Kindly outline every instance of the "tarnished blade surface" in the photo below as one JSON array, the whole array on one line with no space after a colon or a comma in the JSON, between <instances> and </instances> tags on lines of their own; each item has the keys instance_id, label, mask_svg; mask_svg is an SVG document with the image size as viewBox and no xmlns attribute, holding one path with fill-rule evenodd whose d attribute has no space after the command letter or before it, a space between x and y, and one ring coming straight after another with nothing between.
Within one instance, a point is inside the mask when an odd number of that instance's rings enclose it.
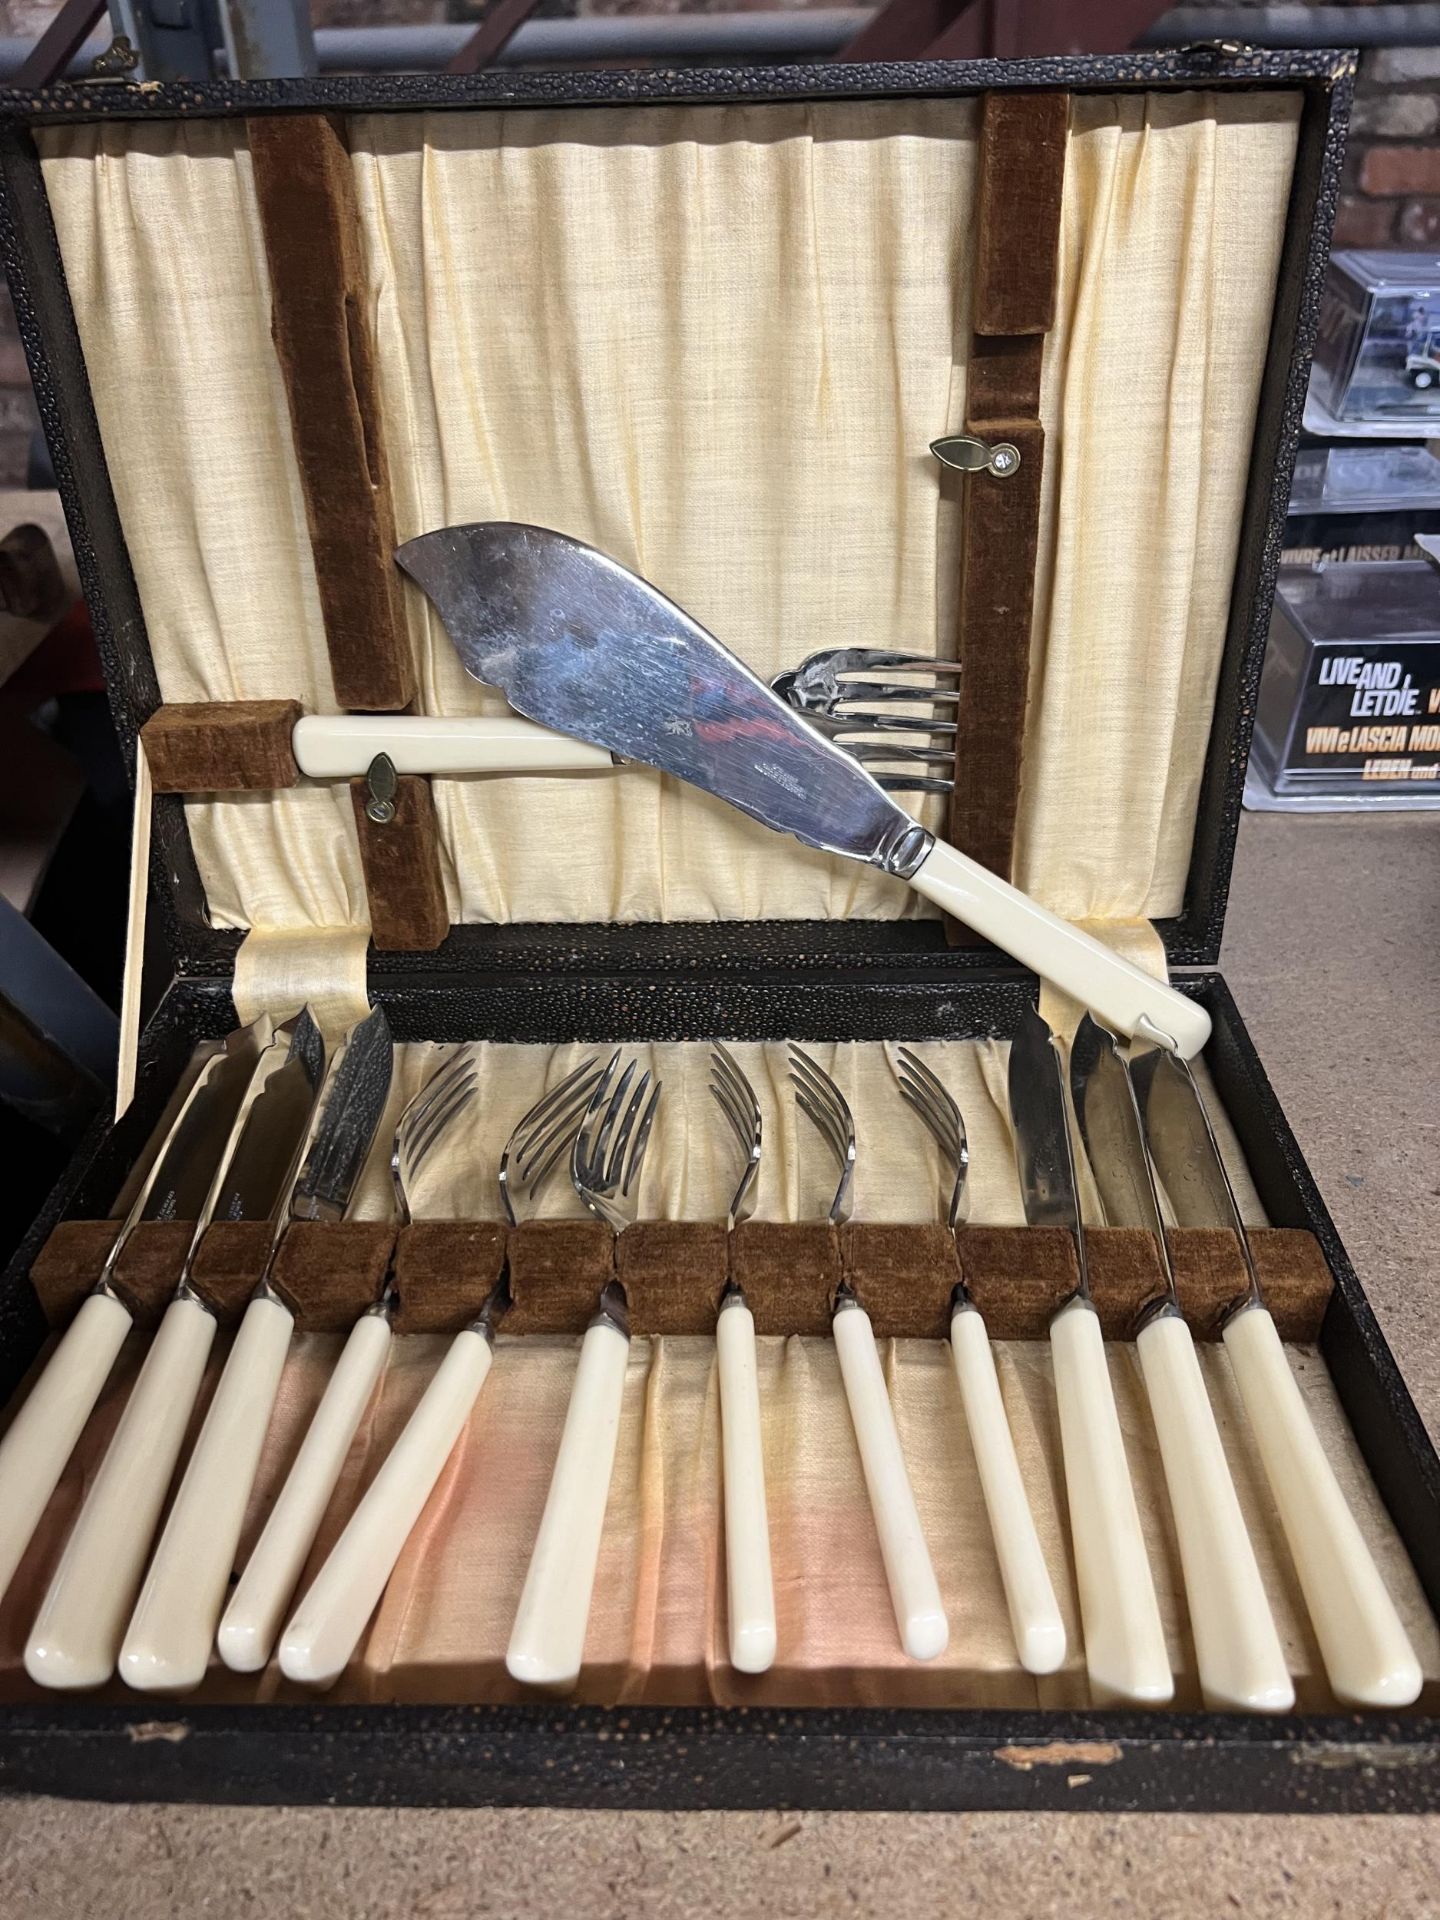
<instances>
[{"instance_id":1,"label":"tarnished blade surface","mask_svg":"<svg viewBox=\"0 0 1440 1920\"><path fill-rule=\"evenodd\" d=\"M1067 1120L1060 1058L1047 1023L1034 1006L1027 1009L1011 1045L1008 1074L1008 1094L1024 1208L1029 1225L1060 1226L1076 1232L1080 1225L1073 1155Z\"/></svg>"},{"instance_id":2,"label":"tarnished blade surface","mask_svg":"<svg viewBox=\"0 0 1440 1920\"><path fill-rule=\"evenodd\" d=\"M1078 1122L1109 1226L1144 1228L1156 1237L1168 1272L1169 1260L1154 1182L1147 1156L1138 1107L1128 1068L1114 1037L1086 1013L1072 1042L1070 1066L1072 1098Z\"/></svg>"},{"instance_id":3,"label":"tarnished blade surface","mask_svg":"<svg viewBox=\"0 0 1440 1920\"><path fill-rule=\"evenodd\" d=\"M231 1155L211 1218L234 1221L270 1218L277 1203L283 1201L287 1180L301 1148L323 1074L325 1045L308 1009L288 1028L277 1034L277 1043L289 1036L288 1056L284 1064L272 1072L245 1117L240 1136Z\"/></svg>"},{"instance_id":4,"label":"tarnished blade surface","mask_svg":"<svg viewBox=\"0 0 1440 1920\"><path fill-rule=\"evenodd\" d=\"M268 1018L230 1034L223 1049L206 1063L170 1136L164 1146L135 1212L126 1224L125 1232L136 1221L197 1221L254 1072L272 1031Z\"/></svg>"},{"instance_id":5,"label":"tarnished blade surface","mask_svg":"<svg viewBox=\"0 0 1440 1920\"><path fill-rule=\"evenodd\" d=\"M1179 1226L1229 1229L1245 1240L1241 1217L1207 1113L1189 1066L1166 1048L1156 1048L1134 1059L1131 1067L1153 1163L1169 1197Z\"/></svg>"},{"instance_id":6,"label":"tarnished blade surface","mask_svg":"<svg viewBox=\"0 0 1440 1920\"><path fill-rule=\"evenodd\" d=\"M513 523L482 523L436 530L398 548L396 560L431 597L468 673L503 692L514 710L544 725L673 774L806 845L863 860L893 873L912 873L933 841L847 754L823 739L717 640L652 586L600 552L554 531Z\"/></svg>"},{"instance_id":7,"label":"tarnished blade surface","mask_svg":"<svg viewBox=\"0 0 1440 1920\"><path fill-rule=\"evenodd\" d=\"M331 1080L319 1124L294 1191L290 1211L295 1218L342 1219L371 1146L388 1097L393 1065L393 1046L384 1010L378 1007L351 1030L342 1059Z\"/></svg>"}]
</instances>

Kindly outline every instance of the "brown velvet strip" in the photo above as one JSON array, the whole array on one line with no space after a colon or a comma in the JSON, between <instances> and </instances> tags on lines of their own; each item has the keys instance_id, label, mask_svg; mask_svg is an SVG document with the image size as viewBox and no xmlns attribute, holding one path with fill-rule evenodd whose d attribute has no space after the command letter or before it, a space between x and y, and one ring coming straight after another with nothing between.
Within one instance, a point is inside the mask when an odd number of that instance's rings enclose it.
<instances>
[{"instance_id":1,"label":"brown velvet strip","mask_svg":"<svg viewBox=\"0 0 1440 1920\"><path fill-rule=\"evenodd\" d=\"M654 1335L711 1333L727 1280L727 1230L719 1223L637 1222L626 1229L616 1241L616 1272L626 1292L632 1329Z\"/></svg>"},{"instance_id":2,"label":"brown velvet strip","mask_svg":"<svg viewBox=\"0 0 1440 1920\"><path fill-rule=\"evenodd\" d=\"M984 99L980 141L980 181L973 312L973 331L983 336L1044 335L1054 324L1057 297L1056 270L1070 101L1064 93L990 93Z\"/></svg>"},{"instance_id":3,"label":"brown velvet strip","mask_svg":"<svg viewBox=\"0 0 1440 1920\"><path fill-rule=\"evenodd\" d=\"M420 776L400 776L396 782L394 818L380 825L366 814L367 788L363 779L351 782L351 792L370 911L373 943L381 951L429 951L439 946L449 931L449 917L441 872L438 826L430 783Z\"/></svg>"},{"instance_id":4,"label":"brown velvet strip","mask_svg":"<svg viewBox=\"0 0 1440 1920\"><path fill-rule=\"evenodd\" d=\"M966 428L987 443L1010 442L1020 451L1020 466L1002 478L984 470L965 477L958 652L963 665L956 713L955 770L948 829L952 843L1004 878L1010 877L1024 746L1044 442L1038 411L1044 335L1053 323L1069 100L1065 94L987 95L983 109L971 352L967 381ZM973 939L966 929L952 928L955 940Z\"/></svg>"},{"instance_id":5,"label":"brown velvet strip","mask_svg":"<svg viewBox=\"0 0 1440 1920\"><path fill-rule=\"evenodd\" d=\"M395 1278L400 1300L394 1328L397 1333L457 1333L474 1321L500 1279L505 1267L507 1231L500 1223L487 1222L421 1221L401 1229L395 1252Z\"/></svg>"},{"instance_id":6,"label":"brown velvet strip","mask_svg":"<svg viewBox=\"0 0 1440 1920\"><path fill-rule=\"evenodd\" d=\"M543 1332L583 1333L595 1311L601 1291L613 1279L615 1235L600 1221L535 1221L523 1223L510 1233L507 1246L512 1304L502 1326L507 1334Z\"/></svg>"},{"instance_id":7,"label":"brown velvet strip","mask_svg":"<svg viewBox=\"0 0 1440 1920\"><path fill-rule=\"evenodd\" d=\"M184 1260L194 1234L194 1223L173 1221L141 1222L131 1231L113 1273L117 1293L134 1314L138 1324L147 1325L158 1320L180 1280Z\"/></svg>"},{"instance_id":8,"label":"brown velvet strip","mask_svg":"<svg viewBox=\"0 0 1440 1920\"><path fill-rule=\"evenodd\" d=\"M731 1242L731 1274L744 1293L759 1334L825 1334L829 1329L834 1297L842 1277L838 1230L820 1223L779 1224L748 1222L736 1227Z\"/></svg>"},{"instance_id":9,"label":"brown velvet strip","mask_svg":"<svg viewBox=\"0 0 1440 1920\"><path fill-rule=\"evenodd\" d=\"M272 337L284 380L336 697L344 709L401 710L414 698L415 676L403 612L401 580L392 558L396 542L393 501L376 394L375 361L352 167L341 125L323 114L298 114L249 119L247 133L271 285Z\"/></svg>"},{"instance_id":10,"label":"brown velvet strip","mask_svg":"<svg viewBox=\"0 0 1440 1920\"><path fill-rule=\"evenodd\" d=\"M497 1223L423 1222L404 1230L394 1246L400 1332L455 1332L475 1318L508 1261L514 1305L502 1324L505 1334L581 1334L612 1276L625 1284L633 1332L647 1336L712 1332L728 1270L743 1289L761 1334L825 1334L842 1276L864 1304L878 1337L943 1337L948 1330L952 1291L961 1276L993 1339L1043 1340L1053 1315L1079 1284L1072 1238L1063 1228L970 1227L953 1237L940 1226L859 1224L837 1232L824 1224L746 1224L729 1237L718 1223L637 1223L617 1239L599 1222L531 1222L508 1231ZM344 1331L378 1297L396 1236L384 1222L298 1223L288 1234L274 1278L302 1329ZM1299 1229L1254 1229L1250 1240L1265 1297L1283 1340L1314 1342L1332 1291L1331 1276L1314 1235ZM1086 1236L1092 1293L1107 1338L1129 1339L1139 1311L1163 1289L1158 1249L1139 1229L1099 1229ZM1222 1230L1185 1229L1169 1235L1179 1299L1196 1338L1216 1339L1223 1314L1247 1289L1239 1243ZM115 1222L65 1222L55 1230L32 1268L32 1280L50 1324L64 1325L98 1275L113 1238ZM266 1230L251 1223L216 1223L202 1241L191 1278L224 1323L238 1318L264 1265ZM119 1266L118 1288L145 1325L157 1319L174 1287L189 1234L185 1225L147 1224L136 1229Z\"/></svg>"},{"instance_id":11,"label":"brown velvet strip","mask_svg":"<svg viewBox=\"0 0 1440 1920\"><path fill-rule=\"evenodd\" d=\"M292 731L302 712L298 701L277 700L218 703L186 703L162 706L140 730L155 791L189 793L279 789L294 786L299 777L291 743Z\"/></svg>"},{"instance_id":12,"label":"brown velvet strip","mask_svg":"<svg viewBox=\"0 0 1440 1920\"><path fill-rule=\"evenodd\" d=\"M298 1328L303 1331L344 1331L380 1297L397 1235L393 1224L381 1221L298 1222L288 1230L273 1271L273 1284L295 1314Z\"/></svg>"}]
</instances>

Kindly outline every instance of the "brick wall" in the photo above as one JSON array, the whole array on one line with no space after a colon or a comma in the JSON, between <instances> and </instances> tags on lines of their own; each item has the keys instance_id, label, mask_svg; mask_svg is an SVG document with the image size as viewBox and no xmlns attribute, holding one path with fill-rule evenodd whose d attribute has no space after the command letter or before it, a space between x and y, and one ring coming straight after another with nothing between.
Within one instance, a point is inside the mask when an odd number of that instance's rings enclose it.
<instances>
[{"instance_id":1,"label":"brick wall","mask_svg":"<svg viewBox=\"0 0 1440 1920\"><path fill-rule=\"evenodd\" d=\"M1352 118L1351 138L1345 166L1344 191L1335 229L1336 247L1440 249L1440 47L1378 50L1363 57Z\"/></svg>"}]
</instances>

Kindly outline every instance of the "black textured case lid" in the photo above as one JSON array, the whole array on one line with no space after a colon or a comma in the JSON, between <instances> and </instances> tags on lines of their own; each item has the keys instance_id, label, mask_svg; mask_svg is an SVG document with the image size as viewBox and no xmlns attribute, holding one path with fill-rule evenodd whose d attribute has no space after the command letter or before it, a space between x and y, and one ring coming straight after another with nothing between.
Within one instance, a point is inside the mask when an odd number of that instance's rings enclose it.
<instances>
[{"instance_id":1,"label":"black textured case lid","mask_svg":"<svg viewBox=\"0 0 1440 1920\"><path fill-rule=\"evenodd\" d=\"M213 85L102 83L0 94L0 242L127 762L133 767L135 733L160 703L144 622L119 523L30 128L60 122L250 116L298 109L359 112L614 105L952 95L1037 87L1084 91L1203 88L1299 90L1304 97L1298 151L1257 420L1226 643L1183 913L1158 925L1172 967L1213 964L1218 957L1257 693L1337 192L1355 55L1331 50L1229 52L1201 45L1187 50L1031 61L661 71L369 76ZM1008 957L985 945L949 949L935 921L457 926L433 954L387 954L374 972L429 981L519 969L615 976L681 968L702 976L767 968L787 975L906 977L1018 971ZM179 798L156 800L151 872L154 911L178 976L228 977L242 934L209 928Z\"/></svg>"}]
</instances>

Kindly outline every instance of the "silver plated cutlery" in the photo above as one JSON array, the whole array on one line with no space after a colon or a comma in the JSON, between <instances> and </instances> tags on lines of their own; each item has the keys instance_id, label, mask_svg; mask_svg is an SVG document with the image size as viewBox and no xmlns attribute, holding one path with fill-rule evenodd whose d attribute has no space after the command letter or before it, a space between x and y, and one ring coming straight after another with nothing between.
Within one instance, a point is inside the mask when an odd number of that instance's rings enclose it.
<instances>
[{"instance_id":1,"label":"silver plated cutlery","mask_svg":"<svg viewBox=\"0 0 1440 1920\"><path fill-rule=\"evenodd\" d=\"M216 1642L224 1663L236 1671L257 1671L267 1663L360 1423L386 1365L396 1300L392 1273L387 1275L380 1297L352 1328L282 1489L223 1615ZM420 1173L453 1122L473 1100L477 1085L474 1047L461 1047L432 1074L401 1114L393 1133L389 1168L399 1227L411 1225Z\"/></svg>"},{"instance_id":2,"label":"silver plated cutlery","mask_svg":"<svg viewBox=\"0 0 1440 1920\"><path fill-rule=\"evenodd\" d=\"M722 1478L727 1576L728 1643L732 1665L741 1672L762 1673L773 1664L777 1641L754 1321L747 1299L730 1273L715 1322L722 1427ZM742 1153L740 1176L727 1210L727 1238L754 1213L763 1143L762 1115L753 1088L730 1051L717 1041L711 1049L709 1089Z\"/></svg>"},{"instance_id":3,"label":"silver plated cutlery","mask_svg":"<svg viewBox=\"0 0 1440 1920\"><path fill-rule=\"evenodd\" d=\"M351 1029L338 1065L327 1078L324 1099L285 1207L278 1211L265 1269L246 1309L166 1520L120 1651L120 1676L139 1690L182 1690L200 1684L208 1665L234 1564L245 1513L293 1333L294 1316L272 1283L276 1262L288 1232L297 1220L343 1220L387 1101L393 1063L391 1036L383 1010L377 1009Z\"/></svg>"},{"instance_id":4,"label":"silver plated cutlery","mask_svg":"<svg viewBox=\"0 0 1440 1920\"><path fill-rule=\"evenodd\" d=\"M956 1284L951 1304L950 1335L951 1356L994 1542L1012 1629L1022 1667L1035 1674L1052 1673L1062 1664L1066 1651L1066 1635L1025 1489L984 1320L962 1281ZM899 1090L935 1140L950 1179L945 1219L952 1230L962 1224L967 1212L968 1142L960 1109L941 1080L911 1049L897 1049Z\"/></svg>"},{"instance_id":5,"label":"silver plated cutlery","mask_svg":"<svg viewBox=\"0 0 1440 1920\"><path fill-rule=\"evenodd\" d=\"M405 1545L468 1422L493 1362L495 1333L509 1304L508 1275L504 1275L473 1321L456 1335L409 1419L283 1632L278 1652L282 1671L294 1681L323 1685L336 1679L349 1661L391 1577ZM500 1157L499 1190L509 1224L516 1225L516 1197L531 1198L571 1147L588 1099L605 1068L594 1059L585 1061L526 1111L514 1126Z\"/></svg>"},{"instance_id":6,"label":"silver plated cutlery","mask_svg":"<svg viewBox=\"0 0 1440 1920\"><path fill-rule=\"evenodd\" d=\"M908 1474L870 1318L848 1283L843 1278L835 1296L831 1324L844 1388L902 1647L912 1659L936 1659L949 1643L948 1623ZM834 1161L837 1183L827 1216L830 1225L844 1225L853 1204L856 1135L852 1112L832 1077L792 1041L789 1052L795 1100L820 1135Z\"/></svg>"},{"instance_id":7,"label":"silver plated cutlery","mask_svg":"<svg viewBox=\"0 0 1440 1920\"><path fill-rule=\"evenodd\" d=\"M1250 1284L1223 1323L1222 1338L1280 1518L1332 1688L1338 1699L1350 1705L1403 1707L1417 1699L1423 1682L1420 1666L1385 1584L1323 1450L1262 1293L1249 1239L1209 1118L1189 1066L1162 1047L1142 1052L1130 1062L1150 1154L1180 1227L1223 1228L1236 1235Z\"/></svg>"},{"instance_id":8,"label":"silver plated cutlery","mask_svg":"<svg viewBox=\"0 0 1440 1920\"><path fill-rule=\"evenodd\" d=\"M1091 1298L1085 1231L1080 1211L1060 1052L1048 1025L1035 1008L1029 1008L1011 1043L1008 1070L1009 1105L1024 1209L1029 1225L1059 1227L1071 1234L1077 1262L1078 1289L1053 1317L1049 1328L1069 1515L1089 1680L1097 1704L1131 1701L1161 1704L1173 1698L1173 1676L1110 1377L1099 1316Z\"/></svg>"},{"instance_id":9,"label":"silver plated cutlery","mask_svg":"<svg viewBox=\"0 0 1440 1920\"><path fill-rule=\"evenodd\" d=\"M1155 1429L1178 1542L1202 1694L1211 1709L1282 1713L1294 1704L1294 1689L1230 1473L1189 1328L1181 1309L1129 1068L1113 1035L1085 1015L1071 1045L1070 1075L1073 1106L1109 1225L1144 1229L1158 1250L1163 1291L1140 1315L1135 1341Z\"/></svg>"},{"instance_id":10,"label":"silver plated cutlery","mask_svg":"<svg viewBox=\"0 0 1440 1920\"><path fill-rule=\"evenodd\" d=\"M604 1289L584 1337L552 1477L507 1650L506 1665L512 1678L530 1684L557 1687L572 1686L579 1676L619 1430L630 1339L627 1305L622 1287L613 1279ZM585 1205L618 1235L636 1218L643 1164L661 1091L633 1058L623 1067L617 1050L595 1086L572 1144L572 1182Z\"/></svg>"},{"instance_id":11,"label":"silver plated cutlery","mask_svg":"<svg viewBox=\"0 0 1440 1920\"><path fill-rule=\"evenodd\" d=\"M235 1118L273 1029L264 1016L210 1050L166 1130L152 1141L153 1160L116 1231L101 1272L0 1443L0 1598L5 1593L133 1325L133 1314L114 1288L116 1266L135 1227L144 1220L197 1220L230 1144Z\"/></svg>"}]
</instances>

